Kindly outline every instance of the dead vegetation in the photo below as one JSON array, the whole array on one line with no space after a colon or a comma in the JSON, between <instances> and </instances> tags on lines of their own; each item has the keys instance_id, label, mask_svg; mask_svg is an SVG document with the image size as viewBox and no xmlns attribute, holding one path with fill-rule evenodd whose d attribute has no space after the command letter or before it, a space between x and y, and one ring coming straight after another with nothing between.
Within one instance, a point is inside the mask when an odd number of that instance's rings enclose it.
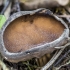
<instances>
[{"instance_id":1,"label":"dead vegetation","mask_svg":"<svg viewBox=\"0 0 70 70\"><path fill-rule=\"evenodd\" d=\"M0 70L70 70L70 43L69 43L65 45L64 48L59 49L50 54L46 54L42 57L38 59L39 58L34 58L30 60L26 61L24 61L17 63L12 63L5 60L2 56L1 54L0 57ZM20 0L18 3L14 3L16 2L18 1L16 0L15 1L15 2L13 1L15 0L12 1L10 0L10 2L6 10L6 13L5 11L4 13L3 11L5 4L6 6L9 0L0 0L0 10L1 14L3 12L4 16L5 15L8 20L9 16L10 16L14 13L18 11L23 10L23 11L26 10L30 10L35 9L40 7L38 6L37 8L38 3L35 4L37 4L36 7L33 8L33 6L31 7L31 3L29 7L31 8L26 8L28 7L26 5L26 7L22 4L21 6L21 3L23 3L23 0ZM52 8L51 9L48 5L47 7L46 6L45 4L46 9L48 7L54 14L64 20L67 24L70 30L70 0L67 4L67 7L66 5L64 6L57 7L56 5ZM25 4L26 0L24 0L24 2ZM30 2L28 0L26 1L28 2ZM41 4L40 8L42 6ZM65 0L67 1L69 0ZM20 5L18 5L19 3Z\"/></svg>"}]
</instances>

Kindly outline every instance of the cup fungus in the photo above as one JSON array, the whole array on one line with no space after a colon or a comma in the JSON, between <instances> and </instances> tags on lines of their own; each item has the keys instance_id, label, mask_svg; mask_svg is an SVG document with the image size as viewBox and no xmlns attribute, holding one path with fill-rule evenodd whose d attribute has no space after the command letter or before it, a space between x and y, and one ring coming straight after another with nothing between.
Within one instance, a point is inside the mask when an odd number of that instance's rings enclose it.
<instances>
[{"instance_id":1,"label":"cup fungus","mask_svg":"<svg viewBox=\"0 0 70 70\"><path fill-rule=\"evenodd\" d=\"M6 29L4 33L4 42L6 49L10 52L18 52L25 51L29 49L37 46L38 45L51 42L55 40L60 37L63 32L65 28L64 25L60 24L62 23L58 21L52 17L40 15L25 15L27 16L23 16L18 18L10 23L8 27Z\"/></svg>"},{"instance_id":2,"label":"cup fungus","mask_svg":"<svg viewBox=\"0 0 70 70\"><path fill-rule=\"evenodd\" d=\"M47 53L54 51L56 46L61 46L67 43L68 41L69 34L69 30L67 25L64 21L53 14L47 9L46 8L46 12L40 12L44 9L36 9L38 10L30 11L24 11L24 12L22 11L15 13L8 19L1 29L0 34L0 51L3 57L7 60L11 62L16 62L23 61L36 57L40 57ZM47 13L50 12L49 14Z\"/></svg>"}]
</instances>

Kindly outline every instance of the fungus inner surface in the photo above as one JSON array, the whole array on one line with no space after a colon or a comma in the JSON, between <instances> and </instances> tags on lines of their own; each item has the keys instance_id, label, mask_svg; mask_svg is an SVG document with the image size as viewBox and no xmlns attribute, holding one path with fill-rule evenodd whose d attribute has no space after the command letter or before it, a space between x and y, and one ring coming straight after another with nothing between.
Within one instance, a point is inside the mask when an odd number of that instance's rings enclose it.
<instances>
[{"instance_id":1,"label":"fungus inner surface","mask_svg":"<svg viewBox=\"0 0 70 70\"><path fill-rule=\"evenodd\" d=\"M3 36L4 44L6 48L9 52L16 52L14 53L18 52L25 51L31 48L36 47L38 46L36 45L42 45L42 44L51 42L55 40L60 37L63 32L65 28L63 24L60 23L62 22L60 22L54 18L49 16L37 15L25 15L27 16L23 16L18 18L10 23L7 28L6 28Z\"/></svg>"}]
</instances>

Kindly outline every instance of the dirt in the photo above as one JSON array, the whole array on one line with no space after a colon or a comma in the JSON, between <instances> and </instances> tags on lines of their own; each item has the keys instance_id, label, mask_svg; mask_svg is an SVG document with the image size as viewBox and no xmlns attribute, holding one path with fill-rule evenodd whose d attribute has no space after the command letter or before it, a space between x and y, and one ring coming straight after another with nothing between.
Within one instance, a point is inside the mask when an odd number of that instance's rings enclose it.
<instances>
[{"instance_id":1,"label":"dirt","mask_svg":"<svg viewBox=\"0 0 70 70\"><path fill-rule=\"evenodd\" d=\"M53 18L48 16L38 15L31 15L33 16L27 15L27 16L23 16L18 18L9 24L9 25L6 29L4 33L4 42L6 49L10 52L19 52L24 51L31 48L36 47L38 45L51 42L55 40L60 37L63 32L65 27L61 24L62 23Z\"/></svg>"}]
</instances>

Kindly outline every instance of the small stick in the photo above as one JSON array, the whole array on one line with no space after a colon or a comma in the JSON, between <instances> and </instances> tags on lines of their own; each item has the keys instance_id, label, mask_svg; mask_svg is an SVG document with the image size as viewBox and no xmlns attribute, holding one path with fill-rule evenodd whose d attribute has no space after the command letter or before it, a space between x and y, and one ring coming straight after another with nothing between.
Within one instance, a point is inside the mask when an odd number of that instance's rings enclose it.
<instances>
[{"instance_id":1,"label":"small stick","mask_svg":"<svg viewBox=\"0 0 70 70\"><path fill-rule=\"evenodd\" d=\"M56 52L49 62L43 67L42 66L41 70L47 70L57 59L63 51L69 44L70 46L70 43L69 43L64 46L65 47Z\"/></svg>"},{"instance_id":2,"label":"small stick","mask_svg":"<svg viewBox=\"0 0 70 70\"><path fill-rule=\"evenodd\" d=\"M61 18L70 18L70 15L55 15Z\"/></svg>"},{"instance_id":3,"label":"small stick","mask_svg":"<svg viewBox=\"0 0 70 70\"><path fill-rule=\"evenodd\" d=\"M56 56L58 52L59 51L57 51L48 63L43 67L42 68L41 70L47 70L55 61L57 57ZM55 57L56 57L56 58L55 59Z\"/></svg>"},{"instance_id":4,"label":"small stick","mask_svg":"<svg viewBox=\"0 0 70 70\"><path fill-rule=\"evenodd\" d=\"M70 64L70 61L68 62L67 63L56 68L56 70L58 70L62 67L66 66Z\"/></svg>"},{"instance_id":5,"label":"small stick","mask_svg":"<svg viewBox=\"0 0 70 70\"><path fill-rule=\"evenodd\" d=\"M59 63L60 65L60 63L70 52L70 50L64 54L57 62L54 66L57 66Z\"/></svg>"},{"instance_id":6,"label":"small stick","mask_svg":"<svg viewBox=\"0 0 70 70\"><path fill-rule=\"evenodd\" d=\"M5 64L0 60L0 65L3 70L9 70Z\"/></svg>"},{"instance_id":7,"label":"small stick","mask_svg":"<svg viewBox=\"0 0 70 70\"><path fill-rule=\"evenodd\" d=\"M0 14L2 14L2 16L8 7L11 1L12 0L6 0L6 2L2 11Z\"/></svg>"},{"instance_id":8,"label":"small stick","mask_svg":"<svg viewBox=\"0 0 70 70\"><path fill-rule=\"evenodd\" d=\"M14 7L16 7L16 9L19 13L20 9L19 0L14 0L14 4L15 2Z\"/></svg>"}]
</instances>

